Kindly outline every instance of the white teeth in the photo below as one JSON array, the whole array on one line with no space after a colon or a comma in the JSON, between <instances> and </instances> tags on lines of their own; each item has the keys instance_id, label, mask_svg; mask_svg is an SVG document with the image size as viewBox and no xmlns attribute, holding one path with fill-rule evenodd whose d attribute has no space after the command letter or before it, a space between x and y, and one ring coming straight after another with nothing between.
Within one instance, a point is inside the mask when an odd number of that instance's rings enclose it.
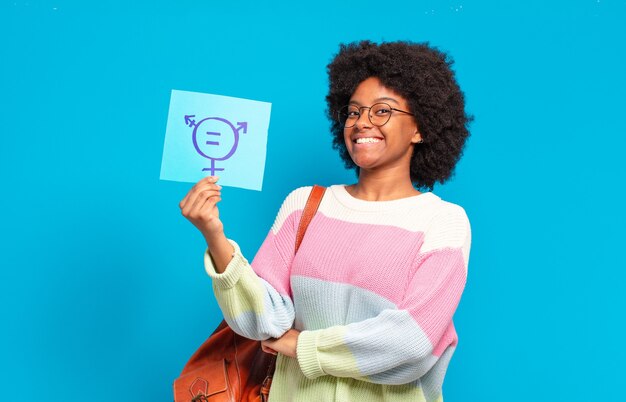
<instances>
[{"instance_id":1,"label":"white teeth","mask_svg":"<svg viewBox=\"0 0 626 402\"><path fill-rule=\"evenodd\" d=\"M381 139L377 138L358 138L356 141L357 144L368 143L376 143L381 141Z\"/></svg>"}]
</instances>

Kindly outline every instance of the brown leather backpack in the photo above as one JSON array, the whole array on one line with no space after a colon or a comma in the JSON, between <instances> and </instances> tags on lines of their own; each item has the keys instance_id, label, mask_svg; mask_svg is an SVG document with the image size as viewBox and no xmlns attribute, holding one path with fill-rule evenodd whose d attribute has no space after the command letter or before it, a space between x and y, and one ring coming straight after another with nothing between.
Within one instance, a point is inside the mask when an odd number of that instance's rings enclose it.
<instances>
[{"instance_id":1,"label":"brown leather backpack","mask_svg":"<svg viewBox=\"0 0 626 402\"><path fill-rule=\"evenodd\" d=\"M228 325L224 320L211 335L190 358L179 377L174 382L174 402L266 402L268 397L275 366L276 356L262 351L260 341L251 340L236 334ZM297 251L309 224L316 212L325 191L324 187L314 186L305 206L300 222L296 238L295 251Z\"/></svg>"}]
</instances>

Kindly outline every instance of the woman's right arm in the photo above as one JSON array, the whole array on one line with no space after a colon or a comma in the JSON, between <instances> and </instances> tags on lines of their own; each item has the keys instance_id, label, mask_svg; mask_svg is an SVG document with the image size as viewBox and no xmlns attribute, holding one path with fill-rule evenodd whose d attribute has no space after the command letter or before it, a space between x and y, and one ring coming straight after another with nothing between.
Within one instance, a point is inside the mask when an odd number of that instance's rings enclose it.
<instances>
[{"instance_id":1,"label":"woman's right arm","mask_svg":"<svg viewBox=\"0 0 626 402\"><path fill-rule=\"evenodd\" d=\"M243 256L237 244L233 241L226 238L216 205L221 199L215 178L206 178L197 183L181 203L182 214L199 229L205 238L208 247L204 258L206 271L213 280L213 289L225 319L234 331L248 338L261 340L280 337L292 327L295 315L289 284L289 269L295 241L294 219L299 219L299 215L294 213L293 208L298 201L284 202L275 223L256 256L251 266Z\"/></svg>"},{"instance_id":2,"label":"woman's right arm","mask_svg":"<svg viewBox=\"0 0 626 402\"><path fill-rule=\"evenodd\" d=\"M217 184L218 177L214 176L208 176L197 182L181 201L179 206L184 217L188 219L203 235L215 263L215 267L218 273L223 273L232 258L234 250L225 236L222 223L219 217L219 210L216 205L221 199L221 186Z\"/></svg>"}]
</instances>

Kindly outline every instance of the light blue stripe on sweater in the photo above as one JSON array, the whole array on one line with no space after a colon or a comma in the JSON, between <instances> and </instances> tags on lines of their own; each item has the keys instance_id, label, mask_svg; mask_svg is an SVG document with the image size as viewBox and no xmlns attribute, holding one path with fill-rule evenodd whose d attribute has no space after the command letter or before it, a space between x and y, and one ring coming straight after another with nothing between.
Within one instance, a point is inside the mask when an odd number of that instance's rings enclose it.
<instances>
[{"instance_id":1,"label":"light blue stripe on sweater","mask_svg":"<svg viewBox=\"0 0 626 402\"><path fill-rule=\"evenodd\" d=\"M224 314L225 319L233 331L249 339L262 340L270 338L279 338L287 331L293 327L294 319L294 308L292 300L288 296L283 296L279 293L266 281L261 277L256 278L267 291L263 294L263 313L259 314L253 311L248 311L242 312L232 317ZM228 311L228 308L222 308L223 311Z\"/></svg>"},{"instance_id":2,"label":"light blue stripe on sweater","mask_svg":"<svg viewBox=\"0 0 626 402\"><path fill-rule=\"evenodd\" d=\"M450 345L443 353L430 371L425 375L421 379L423 391L428 400L434 400L442 394L442 386L447 369L452 356L456 348Z\"/></svg>"},{"instance_id":3,"label":"light blue stripe on sweater","mask_svg":"<svg viewBox=\"0 0 626 402\"><path fill-rule=\"evenodd\" d=\"M296 328L310 330L324 329L339 325L347 326L345 344L354 356L359 371L373 382L383 384L405 384L413 382L425 374L438 359L431 353L433 348L425 333L406 310L398 310L394 303L373 292L348 284L331 282L300 276L292 276L292 289L296 303ZM419 381L414 384L419 387Z\"/></svg>"},{"instance_id":4,"label":"light blue stripe on sweater","mask_svg":"<svg viewBox=\"0 0 626 402\"><path fill-rule=\"evenodd\" d=\"M433 365L437 361L437 357L432 355L432 345L425 334L406 310L384 310L376 318L349 325L345 337L345 341L356 360L359 370L373 382L384 384L403 384L414 381L424 375Z\"/></svg>"},{"instance_id":5,"label":"light blue stripe on sweater","mask_svg":"<svg viewBox=\"0 0 626 402\"><path fill-rule=\"evenodd\" d=\"M330 282L308 277L293 275L291 279L291 287L294 295L296 312L295 323L297 329L315 330L328 328L337 325L344 325L374 317L381 311L385 309L396 309L395 304L376 293L347 284Z\"/></svg>"}]
</instances>

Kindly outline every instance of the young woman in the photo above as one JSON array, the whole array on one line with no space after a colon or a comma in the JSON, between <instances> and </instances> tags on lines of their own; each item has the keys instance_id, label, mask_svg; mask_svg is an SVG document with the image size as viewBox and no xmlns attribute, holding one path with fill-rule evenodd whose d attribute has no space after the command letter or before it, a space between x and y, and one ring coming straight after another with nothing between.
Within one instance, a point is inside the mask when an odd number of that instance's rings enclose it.
<instances>
[{"instance_id":1,"label":"young woman","mask_svg":"<svg viewBox=\"0 0 626 402\"><path fill-rule=\"evenodd\" d=\"M221 199L216 177L209 177L198 182L180 203L183 215L199 229L206 239L205 268L213 283L213 289L228 324L240 335L263 341L264 350L278 355L269 401L443 401L442 388L445 373L458 341L452 319L465 285L471 240L470 223L463 208L432 193L433 184L448 180L462 154L470 118L464 111L464 98L451 69L452 61L447 55L425 44L402 42L376 44L368 41L343 46L328 67L330 88L327 100L335 146L348 167L357 169L357 184L329 186L297 254L293 251L298 224L311 187L298 188L287 196L269 233L250 266L235 242L225 237L217 205Z\"/></svg>"}]
</instances>

